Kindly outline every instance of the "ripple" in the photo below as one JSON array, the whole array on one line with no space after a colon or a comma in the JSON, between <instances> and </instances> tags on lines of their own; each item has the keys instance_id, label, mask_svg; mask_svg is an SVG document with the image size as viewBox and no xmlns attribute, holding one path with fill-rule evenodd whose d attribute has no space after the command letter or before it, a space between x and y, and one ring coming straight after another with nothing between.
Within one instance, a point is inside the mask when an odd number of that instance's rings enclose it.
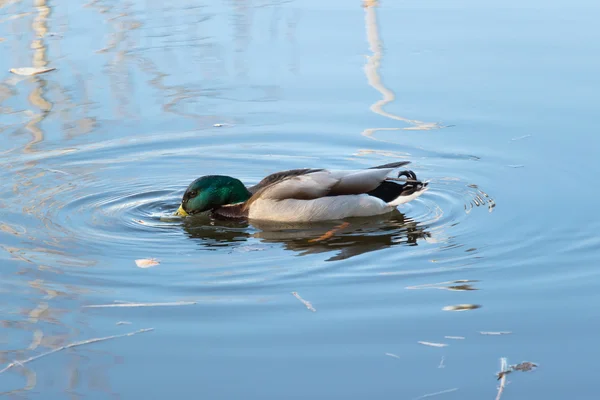
<instances>
[{"instance_id":1,"label":"ripple","mask_svg":"<svg viewBox=\"0 0 600 400\"><path fill-rule=\"evenodd\" d=\"M453 227L452 236L458 235L457 227L476 208L486 208L491 213L494 209L496 204L494 199L476 185L467 183L457 178L441 178L430 182L430 190L416 201L407 204L402 210L408 214L413 219L427 226L432 235L431 241L447 241L450 237L449 229Z\"/></svg>"},{"instance_id":2,"label":"ripple","mask_svg":"<svg viewBox=\"0 0 600 400\"><path fill-rule=\"evenodd\" d=\"M439 178L430 183L431 188L426 195L400 208L401 212L375 218L353 219L349 228L345 228L329 239L319 243L314 240L333 228L337 223L302 224L298 225L258 223L247 224L234 221L213 221L206 217L182 220L172 216L185 186L167 183L165 178L133 182L127 181L110 182L79 177L80 185L71 182L68 192L62 194L64 204L53 208L51 220L63 230L68 231L69 238L88 251L102 253L109 249L112 255L125 254L158 248L162 251L181 250L184 239L190 239L202 249L228 248L239 252L261 251L274 246L283 248L302 255L330 252L337 253L327 260L338 260L400 244L414 245L423 240L432 243L442 243L447 249L457 245L450 240L460 234L459 226L476 207L493 211L495 204L493 198L476 186L454 178ZM83 189L89 194L82 196L76 194Z\"/></svg>"},{"instance_id":3,"label":"ripple","mask_svg":"<svg viewBox=\"0 0 600 400\"><path fill-rule=\"evenodd\" d=\"M180 222L175 223L163 217L173 214L173 208L180 196L180 188L168 187L156 191L156 182L146 184L124 185L109 190L97 185L92 188L86 187L86 193L91 191L95 193L72 200L57 209L54 219L58 224L64 227L68 226L73 239L89 248L93 248L97 251L105 251L109 246L112 251L130 251L141 245L148 246L154 246L159 245L163 248L173 246L174 241L169 239L182 234L178 228Z\"/></svg>"}]
</instances>

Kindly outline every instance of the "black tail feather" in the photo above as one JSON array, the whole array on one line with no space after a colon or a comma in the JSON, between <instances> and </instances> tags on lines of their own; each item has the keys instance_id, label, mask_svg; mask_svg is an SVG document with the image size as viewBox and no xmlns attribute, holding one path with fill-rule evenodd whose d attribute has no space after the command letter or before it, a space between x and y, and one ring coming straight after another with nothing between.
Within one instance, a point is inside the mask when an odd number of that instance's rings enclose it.
<instances>
[{"instance_id":1,"label":"black tail feather","mask_svg":"<svg viewBox=\"0 0 600 400\"><path fill-rule=\"evenodd\" d=\"M395 162L381 165L369 168L370 169L377 169L394 168L398 168L402 166L410 164L410 161L401 161L399 162Z\"/></svg>"},{"instance_id":2,"label":"black tail feather","mask_svg":"<svg viewBox=\"0 0 600 400\"><path fill-rule=\"evenodd\" d=\"M398 178L389 178L384 181L375 189L366 194L379 198L387 203L394 200L400 196L407 196L423 189L429 183L424 183L418 180L416 175L413 171L405 170L407 171L402 171L398 174ZM400 177L406 177L404 179Z\"/></svg>"}]
</instances>

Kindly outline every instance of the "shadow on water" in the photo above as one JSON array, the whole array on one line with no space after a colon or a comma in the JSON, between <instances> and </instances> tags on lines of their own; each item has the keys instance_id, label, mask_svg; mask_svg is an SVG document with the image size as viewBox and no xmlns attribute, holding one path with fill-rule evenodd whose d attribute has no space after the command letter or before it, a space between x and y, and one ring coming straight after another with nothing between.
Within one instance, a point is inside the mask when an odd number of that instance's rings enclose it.
<instances>
[{"instance_id":1,"label":"shadow on water","mask_svg":"<svg viewBox=\"0 0 600 400\"><path fill-rule=\"evenodd\" d=\"M325 261L342 260L367 253L398 245L415 246L421 241L430 236L425 227L407 217L401 213L397 211L390 214L373 218L352 218L345 222L333 221L314 223L285 223L214 220L205 215L185 219L183 228L189 238L197 240L202 247L216 250L253 239L258 239L265 244L282 244L286 250L296 252L300 256L312 254L335 252L336 254Z\"/></svg>"}]
</instances>

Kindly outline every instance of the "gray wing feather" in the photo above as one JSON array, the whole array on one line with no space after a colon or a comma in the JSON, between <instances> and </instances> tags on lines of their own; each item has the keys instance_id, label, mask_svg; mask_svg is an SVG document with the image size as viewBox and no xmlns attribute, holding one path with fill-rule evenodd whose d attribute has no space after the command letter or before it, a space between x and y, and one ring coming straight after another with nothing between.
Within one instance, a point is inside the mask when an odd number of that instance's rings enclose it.
<instances>
[{"instance_id":1,"label":"gray wing feather","mask_svg":"<svg viewBox=\"0 0 600 400\"><path fill-rule=\"evenodd\" d=\"M258 191L278 182L280 182L288 178L315 172L321 171L323 169L312 169L307 168L303 169L295 169L277 172L269 175L261 180L259 183L247 189L253 194Z\"/></svg>"},{"instance_id":2,"label":"gray wing feather","mask_svg":"<svg viewBox=\"0 0 600 400\"><path fill-rule=\"evenodd\" d=\"M327 196L338 195L346 195L366 193L377 188L394 168L371 169L354 171L339 171L319 170L299 175L290 175L258 190L253 197L257 197L273 199L296 199L309 200Z\"/></svg>"}]
</instances>

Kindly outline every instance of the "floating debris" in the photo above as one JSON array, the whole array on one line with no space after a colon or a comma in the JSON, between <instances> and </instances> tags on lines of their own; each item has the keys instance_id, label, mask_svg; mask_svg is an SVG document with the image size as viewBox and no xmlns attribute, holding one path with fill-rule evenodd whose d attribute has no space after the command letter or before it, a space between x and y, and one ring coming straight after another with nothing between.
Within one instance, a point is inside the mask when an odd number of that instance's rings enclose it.
<instances>
[{"instance_id":1,"label":"floating debris","mask_svg":"<svg viewBox=\"0 0 600 400\"><path fill-rule=\"evenodd\" d=\"M510 331L496 331L498 332L492 331L480 331L479 333L482 335L493 335L491 336L508 335L513 333Z\"/></svg>"},{"instance_id":2,"label":"floating debris","mask_svg":"<svg viewBox=\"0 0 600 400\"><path fill-rule=\"evenodd\" d=\"M136 265L140 268L147 268L158 265L160 264L159 260L158 260L154 258L150 258L148 259L139 259L135 260Z\"/></svg>"},{"instance_id":3,"label":"floating debris","mask_svg":"<svg viewBox=\"0 0 600 400\"><path fill-rule=\"evenodd\" d=\"M27 363L31 362L54 353L71 348L93 343L134 335L147 332L155 330L153 328L140 329L140 330L124 334L90 339L82 341L76 342L63 346L56 348L52 350L24 360L15 360L7 365L4 369L0 370L0 374L1 374L8 370L17 365L22 366Z\"/></svg>"},{"instance_id":4,"label":"floating debris","mask_svg":"<svg viewBox=\"0 0 600 400\"><path fill-rule=\"evenodd\" d=\"M83 308L104 308L125 307L147 307L170 306L176 306L193 305L198 303L192 302L181 301L179 302L174 302L152 303L121 303L111 304L89 305L83 306Z\"/></svg>"},{"instance_id":5,"label":"floating debris","mask_svg":"<svg viewBox=\"0 0 600 400\"><path fill-rule=\"evenodd\" d=\"M504 368L498 373L497 374L497 379L500 380L504 378L504 376L509 374L515 371L527 372L532 370L538 367L538 365L534 363L526 361L523 362L515 365L511 365L507 367L505 365Z\"/></svg>"},{"instance_id":6,"label":"floating debris","mask_svg":"<svg viewBox=\"0 0 600 400\"><path fill-rule=\"evenodd\" d=\"M482 307L481 305L471 304L460 304L456 305L452 305L443 307L442 310L447 311L464 311L477 309Z\"/></svg>"},{"instance_id":7,"label":"floating debris","mask_svg":"<svg viewBox=\"0 0 600 400\"><path fill-rule=\"evenodd\" d=\"M397 355L392 353L385 353L385 355L391 357L399 359L401 358Z\"/></svg>"},{"instance_id":8,"label":"floating debris","mask_svg":"<svg viewBox=\"0 0 600 400\"><path fill-rule=\"evenodd\" d=\"M309 242L317 242L329 239L329 238L333 237L336 232L349 226L350 224L349 222L345 222L341 224L336 226L321 236L317 238L313 239L310 239Z\"/></svg>"},{"instance_id":9,"label":"floating debris","mask_svg":"<svg viewBox=\"0 0 600 400\"><path fill-rule=\"evenodd\" d=\"M424 345L432 347L447 347L448 345L449 344L431 342L422 341L418 341L418 343Z\"/></svg>"},{"instance_id":10,"label":"floating debris","mask_svg":"<svg viewBox=\"0 0 600 400\"><path fill-rule=\"evenodd\" d=\"M44 68L28 67L24 67L22 68L13 68L9 70L12 73L17 75L26 76L30 76L37 75L49 72L54 70L57 68Z\"/></svg>"},{"instance_id":11,"label":"floating debris","mask_svg":"<svg viewBox=\"0 0 600 400\"><path fill-rule=\"evenodd\" d=\"M515 371L520 371L525 372L533 370L533 369L538 367L538 365L534 363L526 361L519 364L510 366L509 368Z\"/></svg>"},{"instance_id":12,"label":"floating debris","mask_svg":"<svg viewBox=\"0 0 600 400\"><path fill-rule=\"evenodd\" d=\"M502 394L505 386L506 384L506 378L507 372L503 372L507 370L507 359L503 357L503 358L500 359L501 366L500 367L500 373L498 373L498 379L500 379L500 384L499 386L497 395L496 400L500 400Z\"/></svg>"},{"instance_id":13,"label":"floating debris","mask_svg":"<svg viewBox=\"0 0 600 400\"><path fill-rule=\"evenodd\" d=\"M316 312L316 310L309 301L304 300L297 292L292 292L290 293L306 306L307 309L313 312Z\"/></svg>"},{"instance_id":14,"label":"floating debris","mask_svg":"<svg viewBox=\"0 0 600 400\"><path fill-rule=\"evenodd\" d=\"M115 324L117 325L131 325L132 323L128 321L120 321Z\"/></svg>"},{"instance_id":15,"label":"floating debris","mask_svg":"<svg viewBox=\"0 0 600 400\"><path fill-rule=\"evenodd\" d=\"M470 283L480 282L477 280L455 280L453 281L449 281L430 284L425 284L405 287L405 289L415 290L422 289L438 289L443 290L464 291L479 290L471 286Z\"/></svg>"},{"instance_id":16,"label":"floating debris","mask_svg":"<svg viewBox=\"0 0 600 400\"><path fill-rule=\"evenodd\" d=\"M413 399L414 400L420 400L426 398L435 396L439 395L453 392L459 390L459 388L451 388L453 389L449 389L437 392L424 395Z\"/></svg>"},{"instance_id":17,"label":"floating debris","mask_svg":"<svg viewBox=\"0 0 600 400\"><path fill-rule=\"evenodd\" d=\"M445 336L443 337L447 339L458 340L463 340L466 338L462 336Z\"/></svg>"}]
</instances>

